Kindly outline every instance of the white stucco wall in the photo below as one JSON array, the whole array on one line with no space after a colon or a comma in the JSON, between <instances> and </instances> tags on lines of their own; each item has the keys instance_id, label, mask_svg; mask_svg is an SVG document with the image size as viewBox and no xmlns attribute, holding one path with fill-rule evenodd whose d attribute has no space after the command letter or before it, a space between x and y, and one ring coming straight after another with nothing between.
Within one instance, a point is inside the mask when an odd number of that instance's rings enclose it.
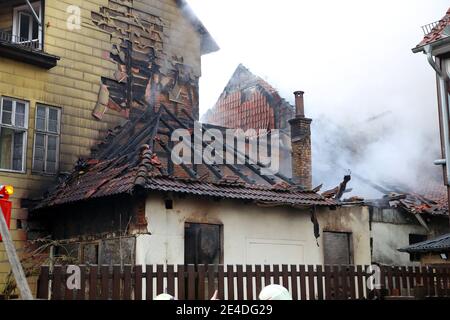
<instances>
[{"instance_id":1,"label":"white stucco wall","mask_svg":"<svg viewBox=\"0 0 450 320\"><path fill-rule=\"evenodd\" d=\"M313 233L313 225L308 211L298 209L281 207L260 207L254 204L245 204L241 201L223 200L217 201L201 198L194 198L189 196L183 199L177 197L173 197L173 209L166 209L161 194L149 194L146 204L146 216L148 223L148 230L152 235L138 235L136 252L137 264L184 264L184 222L223 224L224 254L223 264L323 264L323 255L322 236L318 241L319 247ZM353 207L335 210L323 209L318 210L317 215L321 229L332 231L353 232L354 260L355 264L370 264L370 236L368 218L368 210L364 207Z\"/></svg>"},{"instance_id":2,"label":"white stucco wall","mask_svg":"<svg viewBox=\"0 0 450 320\"><path fill-rule=\"evenodd\" d=\"M420 234L427 235L426 231L421 225L405 224L397 224L378 222L373 222L372 225L373 249L373 261L379 263L389 265L419 265L419 262L411 262L408 253L399 252L397 249L409 245L409 234Z\"/></svg>"}]
</instances>

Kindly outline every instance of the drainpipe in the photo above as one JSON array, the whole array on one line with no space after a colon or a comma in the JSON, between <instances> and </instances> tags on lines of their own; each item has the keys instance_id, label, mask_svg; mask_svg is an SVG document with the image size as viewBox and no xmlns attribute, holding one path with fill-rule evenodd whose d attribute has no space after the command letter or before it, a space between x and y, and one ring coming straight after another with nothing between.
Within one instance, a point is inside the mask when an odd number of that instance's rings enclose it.
<instances>
[{"instance_id":1,"label":"drainpipe","mask_svg":"<svg viewBox=\"0 0 450 320\"><path fill-rule=\"evenodd\" d=\"M446 81L450 78L450 74L448 69L445 64L443 69L439 66L433 58L432 53L432 49L431 45L427 45L424 49L425 54L427 55L427 59L432 68L434 69L439 79L438 83L439 87L439 101L441 112L442 119L440 119L442 126L443 133L444 155L444 159L440 159L433 162L437 165L445 165L446 171L446 180L448 199L449 217L450 215L450 185L449 187L450 179L450 152L449 119L449 110L447 105L447 101L450 101L450 96L447 91L446 86Z\"/></svg>"}]
</instances>

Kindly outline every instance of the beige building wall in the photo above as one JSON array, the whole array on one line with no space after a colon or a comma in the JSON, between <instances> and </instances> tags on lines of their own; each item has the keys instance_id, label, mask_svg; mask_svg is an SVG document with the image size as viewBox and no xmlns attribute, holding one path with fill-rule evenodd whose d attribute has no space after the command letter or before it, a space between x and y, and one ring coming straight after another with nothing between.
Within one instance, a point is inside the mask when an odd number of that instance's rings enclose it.
<instances>
[{"instance_id":1,"label":"beige building wall","mask_svg":"<svg viewBox=\"0 0 450 320\"><path fill-rule=\"evenodd\" d=\"M102 30L92 22L91 12L99 12L100 8L114 2L127 3L161 18L166 36L164 40L164 48L167 58L171 59L175 56L182 57L185 64L189 64L198 77L201 73L200 37L188 20L183 17L175 2L171 0L149 0L119 1L97 0L45 0L45 17L43 27L45 52L62 57L55 68L47 70L0 56L0 95L29 101L28 132L26 154L26 169L24 173L0 171L0 184L11 184L15 188L11 226L11 233L18 249L22 248L27 237L25 229L28 212L21 204L22 200L39 196L51 185L55 183L56 177L33 173L31 169L34 139L36 103L40 103L61 108L60 167L61 172L71 171L77 159L89 155L92 147L101 141L107 129L125 121L114 111L108 110L101 122L93 119L92 112L97 102L102 76L112 78L118 66L108 58L112 47L111 34ZM66 22L70 14L66 10L71 4L81 7L81 30L68 30ZM0 291L10 269L3 246L0 242ZM0 14L0 28L5 28L8 14ZM23 220L24 229L17 229L17 220Z\"/></svg>"},{"instance_id":2,"label":"beige building wall","mask_svg":"<svg viewBox=\"0 0 450 320\"><path fill-rule=\"evenodd\" d=\"M150 235L137 235L136 264L184 264L184 227L186 222L210 223L223 225L223 264L323 264L323 236L319 237L317 246L309 211L284 207L260 207L254 204L244 204L240 201L226 200L216 201L188 196L182 199L175 197L173 201L173 209L166 209L162 196L158 194L150 194L146 203L146 216ZM356 207L340 208L334 211L325 208L318 210L317 215L321 231L352 232L354 260L354 264L370 264L370 245L369 216L367 207Z\"/></svg>"}]
</instances>

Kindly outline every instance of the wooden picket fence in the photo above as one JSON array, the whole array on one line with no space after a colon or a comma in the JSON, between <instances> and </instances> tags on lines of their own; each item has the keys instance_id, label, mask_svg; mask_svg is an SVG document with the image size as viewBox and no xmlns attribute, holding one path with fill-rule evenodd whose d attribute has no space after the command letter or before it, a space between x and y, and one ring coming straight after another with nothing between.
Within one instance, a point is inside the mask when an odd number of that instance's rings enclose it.
<instances>
[{"instance_id":1,"label":"wooden picket fence","mask_svg":"<svg viewBox=\"0 0 450 320\"><path fill-rule=\"evenodd\" d=\"M281 284L290 291L294 300L322 300L371 299L374 295L407 296L418 295L423 298L432 297L450 297L450 267L428 267L384 266L379 269L381 290L369 290L366 281L373 273L368 273L367 266L278 265L245 265L225 265L146 265L145 269L141 266L115 266L79 265L80 285L79 289L69 290L66 279L73 280L66 271L66 266L54 266L51 273L49 266L43 266L39 276L37 297L41 299L111 300L151 300L161 293L167 293L175 296L181 300L202 300L209 299L217 289L219 300L257 300L260 289L269 284Z\"/></svg>"}]
</instances>

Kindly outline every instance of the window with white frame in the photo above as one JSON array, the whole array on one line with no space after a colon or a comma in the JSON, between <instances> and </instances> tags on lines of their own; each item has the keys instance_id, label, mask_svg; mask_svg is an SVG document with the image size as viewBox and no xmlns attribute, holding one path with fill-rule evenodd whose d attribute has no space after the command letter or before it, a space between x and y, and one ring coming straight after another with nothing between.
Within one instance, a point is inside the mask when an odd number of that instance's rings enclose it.
<instances>
[{"instance_id":1,"label":"window with white frame","mask_svg":"<svg viewBox=\"0 0 450 320\"><path fill-rule=\"evenodd\" d=\"M0 114L0 170L8 170L21 172L25 172L26 152L26 147L28 123L28 110L29 106L28 102L6 97L1 97Z\"/></svg>"},{"instance_id":2,"label":"window with white frame","mask_svg":"<svg viewBox=\"0 0 450 320\"><path fill-rule=\"evenodd\" d=\"M35 133L34 142L33 171L45 173L54 174L58 171L59 155L60 125L61 112L59 108L38 104L36 108Z\"/></svg>"},{"instance_id":3,"label":"window with white frame","mask_svg":"<svg viewBox=\"0 0 450 320\"><path fill-rule=\"evenodd\" d=\"M42 49L41 45L42 41L42 28L36 20L33 13L30 8L27 4L21 6L15 7L13 13L13 42L29 46L35 49ZM40 2L33 2L32 6L35 12L39 19L41 19L41 7Z\"/></svg>"}]
</instances>

